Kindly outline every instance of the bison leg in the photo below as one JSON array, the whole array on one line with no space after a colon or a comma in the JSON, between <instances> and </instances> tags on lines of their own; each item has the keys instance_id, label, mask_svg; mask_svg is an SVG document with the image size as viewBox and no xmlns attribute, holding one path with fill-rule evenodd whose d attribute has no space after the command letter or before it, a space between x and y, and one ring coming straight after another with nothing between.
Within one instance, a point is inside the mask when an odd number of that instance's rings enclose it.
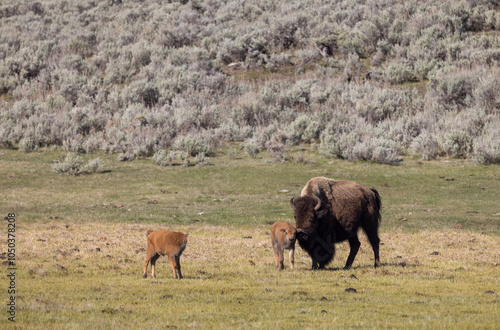
<instances>
[{"instance_id":1,"label":"bison leg","mask_svg":"<svg viewBox=\"0 0 500 330\"><path fill-rule=\"evenodd\" d=\"M357 236L358 235L355 235L348 239L350 246L350 252L345 266L344 269L350 269L358 252L360 246L360 242Z\"/></svg>"},{"instance_id":2,"label":"bison leg","mask_svg":"<svg viewBox=\"0 0 500 330\"><path fill-rule=\"evenodd\" d=\"M294 268L294 250L293 248L289 250L289 258L291 266L292 271Z\"/></svg>"},{"instance_id":3,"label":"bison leg","mask_svg":"<svg viewBox=\"0 0 500 330\"><path fill-rule=\"evenodd\" d=\"M315 259L312 259L312 270L324 270L326 265L327 264L323 263L322 262Z\"/></svg>"},{"instance_id":4,"label":"bison leg","mask_svg":"<svg viewBox=\"0 0 500 330\"><path fill-rule=\"evenodd\" d=\"M375 262L374 266L375 268L381 265L380 263L379 256L379 251L380 239L378 235L378 233L375 229L375 231L367 232L367 235L372 247L374 254Z\"/></svg>"},{"instance_id":5,"label":"bison leg","mask_svg":"<svg viewBox=\"0 0 500 330\"><path fill-rule=\"evenodd\" d=\"M160 256L159 254L155 253L151 258L151 264L152 278L156 278L156 274L155 270L156 262Z\"/></svg>"}]
</instances>

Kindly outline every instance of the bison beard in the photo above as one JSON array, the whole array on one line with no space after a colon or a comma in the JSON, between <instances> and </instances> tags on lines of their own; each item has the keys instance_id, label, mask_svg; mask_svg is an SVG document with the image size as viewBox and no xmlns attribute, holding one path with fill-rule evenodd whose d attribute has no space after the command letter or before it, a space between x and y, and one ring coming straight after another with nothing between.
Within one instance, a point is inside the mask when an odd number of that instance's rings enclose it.
<instances>
[{"instance_id":1,"label":"bison beard","mask_svg":"<svg viewBox=\"0 0 500 330\"><path fill-rule=\"evenodd\" d=\"M333 259L335 252L335 239L329 235L325 237L318 236L316 233L308 234L303 233L305 232L299 232L297 236L298 241L301 248L305 250L310 256L312 260L312 270L320 269L324 269L327 264Z\"/></svg>"},{"instance_id":2,"label":"bison beard","mask_svg":"<svg viewBox=\"0 0 500 330\"><path fill-rule=\"evenodd\" d=\"M300 197L295 200L291 198L290 205L294 211L299 245L309 254L312 260L312 269L323 269L333 259L335 252L335 243L348 240L350 247L350 252L344 269L350 268L360 247L360 243L357 234L359 228L361 227L367 235L373 249L375 262L375 267L380 266L379 255L379 245L378 228L380 219L381 199L376 190L351 181L338 181L321 177L310 179L303 190Z\"/></svg>"}]
</instances>

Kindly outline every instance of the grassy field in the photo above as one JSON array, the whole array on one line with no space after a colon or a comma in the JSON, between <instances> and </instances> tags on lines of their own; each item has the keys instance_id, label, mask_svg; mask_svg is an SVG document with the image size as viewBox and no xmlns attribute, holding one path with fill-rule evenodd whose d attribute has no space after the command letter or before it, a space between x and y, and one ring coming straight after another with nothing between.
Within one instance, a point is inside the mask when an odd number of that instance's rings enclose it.
<instances>
[{"instance_id":1,"label":"grassy field","mask_svg":"<svg viewBox=\"0 0 500 330\"><path fill-rule=\"evenodd\" d=\"M211 165L158 167L149 159L118 163L112 155L100 155L105 164L106 173L76 176L52 173L52 161L64 158L64 153L52 151L25 154L9 150L0 150L0 208L3 214L16 212L16 323L9 322L4 311L0 327L15 326L22 328L150 328L229 327L280 328L295 327L318 328L372 327L417 328L498 328L500 324L500 237L500 170L498 166L481 166L467 161L443 160L423 162L408 157L398 166L328 160L319 157L311 148L290 150L288 163L272 163L261 157L250 159L233 145L210 158ZM275 271L269 232L271 222L281 220L293 222L293 214L287 200L292 196L298 196L303 185L314 175L361 182L377 189L382 197L381 256L383 267L374 270L372 251L363 234L361 248L351 271L340 270L348 256L348 244L339 244L335 258L326 271L310 271L310 258L297 246L296 269L291 271L285 258L285 272ZM173 280L167 258L160 258L157 264L157 279L141 279L146 244L146 230L159 228L189 232L188 246L181 259L184 280ZM7 270L7 221L2 221L0 240L4 274ZM0 279L2 303L7 308L9 279L3 275Z\"/></svg>"}]
</instances>

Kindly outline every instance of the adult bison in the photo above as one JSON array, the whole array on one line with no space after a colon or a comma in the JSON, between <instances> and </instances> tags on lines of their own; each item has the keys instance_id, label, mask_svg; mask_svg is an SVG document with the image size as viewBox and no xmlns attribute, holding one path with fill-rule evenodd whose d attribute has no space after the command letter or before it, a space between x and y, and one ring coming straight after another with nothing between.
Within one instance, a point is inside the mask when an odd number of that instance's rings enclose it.
<instances>
[{"instance_id":1,"label":"adult bison","mask_svg":"<svg viewBox=\"0 0 500 330\"><path fill-rule=\"evenodd\" d=\"M323 269L333 259L335 251L335 243L348 240L350 245L350 252L344 269L350 269L360 246L357 234L359 227L363 228L372 246L375 259L375 267L380 266L379 255L379 243L378 228L381 217L380 213L381 205L381 200L378 192L374 189L352 181L339 181L323 177L318 177L310 179L303 189L299 198L290 200L290 205L294 211L299 245L312 257L312 269Z\"/></svg>"}]
</instances>

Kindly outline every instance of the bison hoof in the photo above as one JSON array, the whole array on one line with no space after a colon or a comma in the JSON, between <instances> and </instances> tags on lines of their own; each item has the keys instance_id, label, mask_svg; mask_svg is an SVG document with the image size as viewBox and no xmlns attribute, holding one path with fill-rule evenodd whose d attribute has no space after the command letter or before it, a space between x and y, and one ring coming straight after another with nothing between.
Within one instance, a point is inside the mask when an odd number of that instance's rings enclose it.
<instances>
[{"instance_id":1,"label":"bison hoof","mask_svg":"<svg viewBox=\"0 0 500 330\"><path fill-rule=\"evenodd\" d=\"M345 270L350 270L352 268L351 265L347 266L347 265L342 269Z\"/></svg>"}]
</instances>

